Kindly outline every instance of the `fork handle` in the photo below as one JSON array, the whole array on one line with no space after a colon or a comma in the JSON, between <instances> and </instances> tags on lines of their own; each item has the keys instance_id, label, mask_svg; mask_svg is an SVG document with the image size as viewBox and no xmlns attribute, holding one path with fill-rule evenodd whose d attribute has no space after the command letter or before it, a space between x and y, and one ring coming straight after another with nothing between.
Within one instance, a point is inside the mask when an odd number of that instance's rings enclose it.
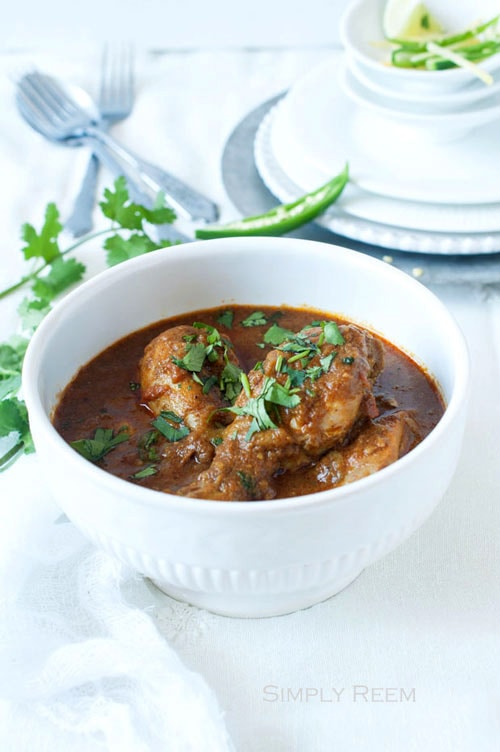
<instances>
[{"instance_id":1,"label":"fork handle","mask_svg":"<svg viewBox=\"0 0 500 752\"><path fill-rule=\"evenodd\" d=\"M130 172L129 169L116 159L112 152L108 150L99 142L91 142L87 139L83 139L81 143L89 145L94 150L93 159L98 163L100 161L117 177L122 175L126 179L130 197L135 202L143 205L152 208L155 202L155 198L148 194L145 190L145 186L138 181L136 175ZM191 239L179 231L171 224L156 226L152 231L158 241L165 240L171 242L189 242Z\"/></svg>"},{"instance_id":2,"label":"fork handle","mask_svg":"<svg viewBox=\"0 0 500 752\"><path fill-rule=\"evenodd\" d=\"M76 197L71 214L65 222L65 229L69 231L75 239L91 231L93 226L92 216L95 204L97 181L99 166L99 161L96 155L92 154L89 159L84 177L79 191Z\"/></svg>"},{"instance_id":3,"label":"fork handle","mask_svg":"<svg viewBox=\"0 0 500 752\"><path fill-rule=\"evenodd\" d=\"M160 192L164 193L166 201L181 215L192 220L199 219L209 222L215 221L218 217L218 208L216 204L199 192L168 172L139 158L102 130L95 127L89 127L85 133L86 138L101 146L100 151L103 157L110 151L120 160L129 166L131 170L135 172L139 181L156 196Z\"/></svg>"}]
</instances>

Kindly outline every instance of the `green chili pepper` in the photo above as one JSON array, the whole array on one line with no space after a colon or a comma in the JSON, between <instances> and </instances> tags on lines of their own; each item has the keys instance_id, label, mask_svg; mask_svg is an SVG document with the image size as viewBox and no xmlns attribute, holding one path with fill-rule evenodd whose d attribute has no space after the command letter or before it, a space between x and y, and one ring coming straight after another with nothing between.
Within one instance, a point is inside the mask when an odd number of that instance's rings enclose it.
<instances>
[{"instance_id":1,"label":"green chili pepper","mask_svg":"<svg viewBox=\"0 0 500 752\"><path fill-rule=\"evenodd\" d=\"M348 180L348 167L347 163L342 172L324 185L312 192L307 194L293 202L278 206L264 214L250 217L223 225L212 225L196 230L196 238L205 239L240 236L275 235L284 234L305 224L313 219L328 208L341 194Z\"/></svg>"}]
</instances>

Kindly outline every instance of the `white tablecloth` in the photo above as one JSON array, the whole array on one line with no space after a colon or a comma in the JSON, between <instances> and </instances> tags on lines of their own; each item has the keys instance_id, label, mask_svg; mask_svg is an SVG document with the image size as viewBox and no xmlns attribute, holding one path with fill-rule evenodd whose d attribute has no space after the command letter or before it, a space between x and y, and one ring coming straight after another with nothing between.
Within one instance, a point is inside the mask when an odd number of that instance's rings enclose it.
<instances>
[{"instance_id":1,"label":"white tablecloth","mask_svg":"<svg viewBox=\"0 0 500 752\"><path fill-rule=\"evenodd\" d=\"M432 518L402 546L364 572L348 589L326 602L294 615L261 620L242 620L220 617L171 600L139 579L120 573L125 601L157 629L165 645L173 648L186 667L206 680L194 695L181 695L173 682L157 703L178 702L178 723L204 723L202 713L196 719L186 711L214 701L212 717L218 718L217 703L236 750L243 752L311 752L368 750L372 752L487 752L499 749L499 634L500 420L500 287L457 284L434 289L459 320L470 346L473 378L472 396L462 456L452 484ZM163 164L219 202L224 220L238 216L223 192L219 162L227 135L248 111L284 88L328 54L328 50L289 49L278 51L201 51L141 56L134 116L116 128L116 134L144 156ZM11 76L30 62L96 90L98 49L85 52L25 57L20 54L0 56L0 197L3 209L0 242L0 289L17 279L22 270L19 229L24 221L40 224L46 202L54 199L66 216L86 162L83 152L50 146L20 121L14 107ZM31 455L0 476L0 583L8 611L21 591L30 614L25 585L30 566L42 578L45 554L58 546L59 568L54 575L62 589L71 587L70 574L76 562L65 559L64 543L83 560L91 561L95 553L68 523L53 525L58 513L41 478L36 456ZM151 740L145 727L143 742L128 747L116 738L117 716L110 735L76 742L66 729L50 747L28 745L26 690L0 680L0 748L6 752L112 749L226 749L222 734L210 747L201 739L176 747L174 723L170 747ZM15 661L37 651L37 641L28 627L13 644L4 620L0 626L0 657L15 677ZM0 301L0 341L6 340L15 329L18 298ZM92 274L104 267L99 246L80 252ZM54 613L55 602L40 601L31 581L32 607ZM87 624L87 639L102 635L95 623ZM176 671L171 652L165 657L166 675ZM79 690L82 698L92 692L82 679ZM127 655L127 642L121 642L122 655Z\"/></svg>"}]
</instances>

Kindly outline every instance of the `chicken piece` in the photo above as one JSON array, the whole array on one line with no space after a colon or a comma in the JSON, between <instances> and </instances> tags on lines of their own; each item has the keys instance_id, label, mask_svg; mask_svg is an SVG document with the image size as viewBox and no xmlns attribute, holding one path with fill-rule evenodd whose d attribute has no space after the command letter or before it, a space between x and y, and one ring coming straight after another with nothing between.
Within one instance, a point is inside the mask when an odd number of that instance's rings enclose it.
<instances>
[{"instance_id":1,"label":"chicken piece","mask_svg":"<svg viewBox=\"0 0 500 752\"><path fill-rule=\"evenodd\" d=\"M227 376L234 389L240 386L238 361L231 344L226 338L223 343L211 327L201 328L185 325L181 325L164 331L146 346L140 365L140 382L143 401L156 417L165 411L175 413L189 430L189 434L183 441L164 445L163 457L182 463L194 458L201 467L207 467L213 456L214 448L211 442L221 429L219 424L225 424L232 420L232 414L222 410L231 404L220 388L221 380ZM227 369L228 364L235 366L234 372L228 374Z\"/></svg>"},{"instance_id":2,"label":"chicken piece","mask_svg":"<svg viewBox=\"0 0 500 752\"><path fill-rule=\"evenodd\" d=\"M276 487L280 497L300 495L302 484L315 491L319 491L347 484L372 474L396 461L407 453L421 441L422 437L416 422L408 411L399 410L367 423L353 441L345 446L326 453L320 460L310 467L301 470L299 479L295 473L287 473L276 480Z\"/></svg>"},{"instance_id":3,"label":"chicken piece","mask_svg":"<svg viewBox=\"0 0 500 752\"><path fill-rule=\"evenodd\" d=\"M373 382L383 366L382 345L369 334L352 325L343 325L338 328L344 339L343 344L335 345L321 340L324 336L320 327L300 333L293 350L286 350L286 344L268 353L260 369L253 369L248 375L250 395L242 391L235 404L238 413L233 423L224 430L222 443L217 447L212 464L196 481L180 491L183 495L199 498L230 500L268 499L275 496L273 481L274 475L302 467L346 440L358 421L378 415L372 390ZM262 409L272 424L263 425ZM293 399L297 404L287 406Z\"/></svg>"},{"instance_id":4,"label":"chicken piece","mask_svg":"<svg viewBox=\"0 0 500 752\"><path fill-rule=\"evenodd\" d=\"M367 476L391 464L406 454L421 441L422 437L416 422L411 416L409 412L401 410L377 420L363 430L349 448L345 450L343 458L343 475L338 485L343 485Z\"/></svg>"}]
</instances>

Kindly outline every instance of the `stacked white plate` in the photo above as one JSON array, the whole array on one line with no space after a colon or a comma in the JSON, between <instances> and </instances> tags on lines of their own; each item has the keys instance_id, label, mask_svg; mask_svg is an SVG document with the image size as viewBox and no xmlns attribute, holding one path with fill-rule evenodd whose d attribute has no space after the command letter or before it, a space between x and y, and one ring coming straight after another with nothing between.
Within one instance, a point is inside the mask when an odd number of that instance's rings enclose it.
<instances>
[{"instance_id":1,"label":"stacked white plate","mask_svg":"<svg viewBox=\"0 0 500 752\"><path fill-rule=\"evenodd\" d=\"M500 251L500 180L497 173L500 160L500 82L487 87L482 81L472 81L460 70L438 71L436 75L454 73L450 78L455 101L450 105L446 94L435 89L403 87L405 95L390 87L385 91L384 70L378 76L360 66L360 60L348 49L346 53L335 55L300 79L262 122L255 141L255 159L260 175L270 190L281 202L288 202L328 181L349 162L351 180L337 203L318 220L320 224L337 234L390 249L446 254L480 254ZM382 6L382 0L357 0L353 7L360 8ZM431 111L422 105L434 99ZM402 71L406 75L430 72ZM496 67L489 63L493 76Z\"/></svg>"}]
</instances>

